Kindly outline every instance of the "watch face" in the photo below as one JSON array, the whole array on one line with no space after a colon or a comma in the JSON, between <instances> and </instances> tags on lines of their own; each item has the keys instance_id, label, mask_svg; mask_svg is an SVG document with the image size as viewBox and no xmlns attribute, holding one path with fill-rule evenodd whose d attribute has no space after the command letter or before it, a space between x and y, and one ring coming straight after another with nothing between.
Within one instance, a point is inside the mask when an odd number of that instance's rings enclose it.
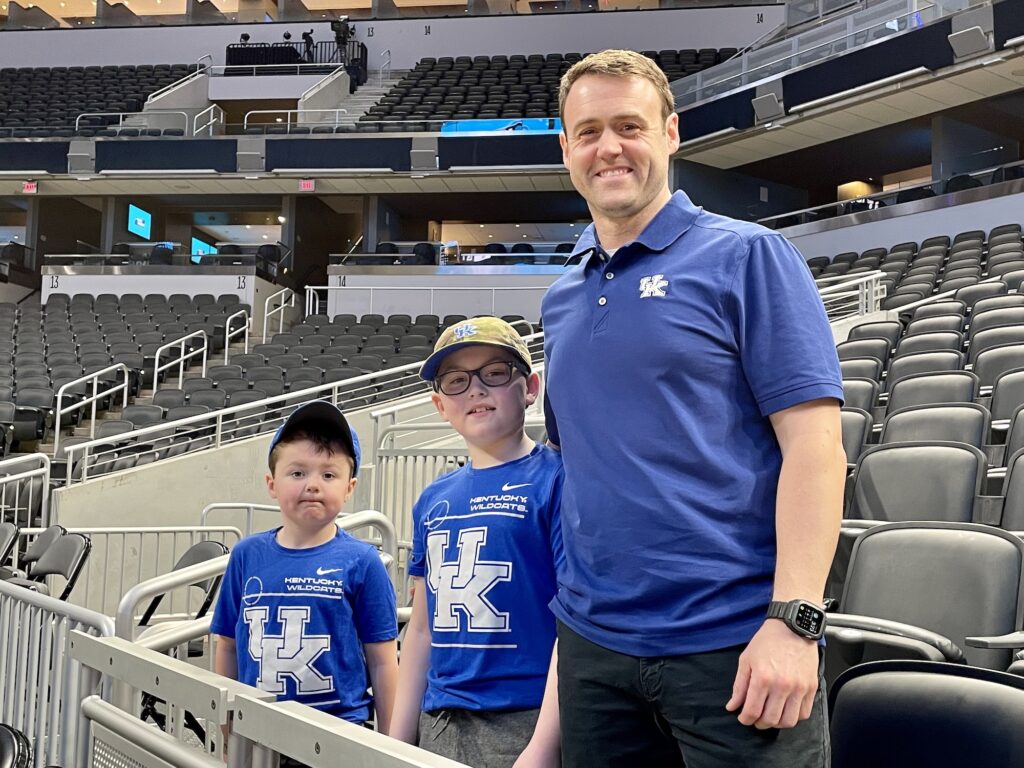
<instances>
[{"instance_id":1,"label":"watch face","mask_svg":"<svg viewBox=\"0 0 1024 768\"><path fill-rule=\"evenodd\" d=\"M814 636L819 636L823 629L824 613L812 605L804 603L800 605L797 611L794 621L795 625L802 631Z\"/></svg>"}]
</instances>

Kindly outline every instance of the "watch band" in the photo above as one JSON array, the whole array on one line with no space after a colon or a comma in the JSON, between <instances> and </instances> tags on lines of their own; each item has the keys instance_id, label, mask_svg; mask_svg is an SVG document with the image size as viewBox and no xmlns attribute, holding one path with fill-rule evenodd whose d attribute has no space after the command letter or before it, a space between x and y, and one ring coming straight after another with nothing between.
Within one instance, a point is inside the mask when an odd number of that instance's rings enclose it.
<instances>
[{"instance_id":1,"label":"watch band","mask_svg":"<svg viewBox=\"0 0 1024 768\"><path fill-rule=\"evenodd\" d=\"M818 640L823 635L826 621L823 609L808 601L798 599L787 602L777 601L770 602L766 618L776 618L782 620L791 631L802 637L813 640Z\"/></svg>"}]
</instances>

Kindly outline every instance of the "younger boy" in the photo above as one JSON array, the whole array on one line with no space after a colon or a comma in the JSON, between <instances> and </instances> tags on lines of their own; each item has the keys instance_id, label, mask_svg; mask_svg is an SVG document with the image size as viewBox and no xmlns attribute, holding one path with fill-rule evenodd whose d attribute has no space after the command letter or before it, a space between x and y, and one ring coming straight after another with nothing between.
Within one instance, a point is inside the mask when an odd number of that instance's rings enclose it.
<instances>
[{"instance_id":1,"label":"younger boy","mask_svg":"<svg viewBox=\"0 0 1024 768\"><path fill-rule=\"evenodd\" d=\"M396 602L392 584L375 548L339 529L334 521L355 488L360 461L359 440L340 410L328 402L314 401L295 410L271 440L267 491L281 505L282 525L277 529L248 536L233 547L211 627L216 636L215 671L278 696L279 700L295 700L359 725L369 719L371 702L375 705L377 729L387 734L397 681Z\"/></svg>"},{"instance_id":2,"label":"younger boy","mask_svg":"<svg viewBox=\"0 0 1024 768\"><path fill-rule=\"evenodd\" d=\"M466 440L470 459L468 465L436 480L422 493L413 510L415 530L409 573L413 578L413 613L403 644L392 736L476 768L511 767L526 747L541 762L558 763L557 708L550 685L542 719L538 720L555 638L555 622L547 606L557 590L556 570L563 557L558 511L563 474L559 455L548 447L535 444L524 432L525 411L538 397L539 377L531 371L531 358L525 343L510 325L494 317L480 317L458 323L443 332L419 374L434 386L433 402L441 416Z\"/></svg>"}]
</instances>

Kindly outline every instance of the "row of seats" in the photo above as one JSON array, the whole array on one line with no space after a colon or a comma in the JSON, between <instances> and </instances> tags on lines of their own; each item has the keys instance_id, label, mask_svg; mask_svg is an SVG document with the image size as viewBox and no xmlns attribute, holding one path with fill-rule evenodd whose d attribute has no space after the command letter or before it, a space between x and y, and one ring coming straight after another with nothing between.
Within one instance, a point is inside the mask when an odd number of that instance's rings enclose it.
<instances>
[{"instance_id":1,"label":"row of seats","mask_svg":"<svg viewBox=\"0 0 1024 768\"><path fill-rule=\"evenodd\" d=\"M79 533L70 533L60 525L50 526L35 537L31 544L18 558L18 569L6 567L7 558L11 556L19 537L19 526L9 521L0 522L0 581L26 588L44 595L50 595L47 579L58 575L63 581L63 588L56 596L61 600L66 600L73 590L89 556L91 544L89 537Z\"/></svg>"},{"instance_id":2,"label":"row of seats","mask_svg":"<svg viewBox=\"0 0 1024 768\"><path fill-rule=\"evenodd\" d=\"M360 126L384 121L398 123L392 129L410 129L403 122L417 124L416 130L436 130L444 120L541 118L558 116L558 87L561 75L585 55L578 53L533 55L422 58L406 76L360 118ZM736 49L699 50L644 51L672 80L699 72L735 55Z\"/></svg>"}]
</instances>

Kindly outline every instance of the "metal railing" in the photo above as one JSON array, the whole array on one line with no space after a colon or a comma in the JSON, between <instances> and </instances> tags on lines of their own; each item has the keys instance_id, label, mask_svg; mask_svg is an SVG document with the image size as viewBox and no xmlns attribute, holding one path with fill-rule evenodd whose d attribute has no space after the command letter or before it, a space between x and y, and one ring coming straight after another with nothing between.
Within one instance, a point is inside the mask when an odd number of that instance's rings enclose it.
<instances>
[{"instance_id":1,"label":"metal railing","mask_svg":"<svg viewBox=\"0 0 1024 768\"><path fill-rule=\"evenodd\" d=\"M242 512L245 521L241 528L242 536L248 536L254 532L256 512L272 513L276 516L280 512L280 508L276 505L260 503L236 502L216 502L206 505L200 515L200 527L209 526L209 516L228 511L235 513ZM273 524L277 524L276 518Z\"/></svg>"},{"instance_id":2,"label":"metal railing","mask_svg":"<svg viewBox=\"0 0 1024 768\"><path fill-rule=\"evenodd\" d=\"M97 405L99 401L112 396L118 392L122 392L122 408L128 405L130 371L124 363L116 363L67 383L59 388L56 398L56 410L54 420L54 434L53 457L57 457L60 445L62 417L91 406L90 425L90 438L94 438L97 421ZM92 394L65 407L63 406L64 398L73 388L92 383ZM100 377L118 370L124 374L124 381L100 391Z\"/></svg>"},{"instance_id":3,"label":"metal railing","mask_svg":"<svg viewBox=\"0 0 1024 768\"><path fill-rule=\"evenodd\" d=\"M312 86L302 93L299 99L299 104L303 100L311 97L328 85L336 78L346 73L346 67L343 65L337 68L323 79Z\"/></svg>"},{"instance_id":4,"label":"metal railing","mask_svg":"<svg viewBox=\"0 0 1024 768\"><path fill-rule=\"evenodd\" d=\"M849 317L860 316L879 311L887 290L880 282L885 273L874 271L858 275L852 278L844 276L839 282L819 288L819 293L825 306L827 316L830 321L838 321Z\"/></svg>"},{"instance_id":5,"label":"metal railing","mask_svg":"<svg viewBox=\"0 0 1024 768\"><path fill-rule=\"evenodd\" d=\"M202 131L206 131L206 135L213 136L215 126L224 122L224 111L216 104L212 104L207 108L193 116L191 136L199 136ZM201 125L199 124L202 119L207 121Z\"/></svg>"},{"instance_id":6,"label":"metal railing","mask_svg":"<svg viewBox=\"0 0 1024 768\"><path fill-rule=\"evenodd\" d=\"M201 76L205 76L209 74L212 67L207 65L202 68L197 70L174 82L150 94L146 100L146 104L152 103L161 97L181 87L187 83ZM206 54L197 61L197 65L203 59L209 56L212 62L211 54Z\"/></svg>"},{"instance_id":7,"label":"metal railing","mask_svg":"<svg viewBox=\"0 0 1024 768\"><path fill-rule=\"evenodd\" d=\"M374 305L375 293L392 294L396 292L409 293L427 293L429 297L429 308L423 312L434 314L435 298L437 294L467 293L474 292L489 297L490 307L489 312L476 303L464 314L503 314L497 307L498 298L510 294L520 294L524 292L533 292L539 294L538 301L548 289L550 285L538 285L534 286L445 286L438 287L416 286L306 286L306 316L320 314L320 297L317 292L325 292L329 303L331 292L369 293L369 303L365 313L375 313ZM446 308L446 311L454 312L458 309Z\"/></svg>"},{"instance_id":8,"label":"metal railing","mask_svg":"<svg viewBox=\"0 0 1024 768\"><path fill-rule=\"evenodd\" d=\"M345 409L364 407L372 400L423 388L426 384L417 376L421 363L416 362L383 371L316 385L258 401L235 406L170 422L163 422L116 436L119 442L135 441L136 446L149 443L157 444L158 459L166 455L179 455L187 450L218 447L230 442L255 436L275 429L283 420L282 409L315 399L327 399ZM120 449L112 448L108 437L68 446L64 449L69 467L76 467L75 471L68 471L66 482L68 486L89 480L91 468L111 462ZM174 443L189 444L178 453L169 453Z\"/></svg>"},{"instance_id":9,"label":"metal railing","mask_svg":"<svg viewBox=\"0 0 1024 768\"><path fill-rule=\"evenodd\" d=\"M88 727L81 713L81 705L84 698L100 692L100 674L73 660L70 652L72 631L77 630L96 636L111 637L115 631L114 622L110 617L16 586L0 581L0 692L0 721L24 732L33 744L34 768L50 765L88 766Z\"/></svg>"},{"instance_id":10,"label":"metal railing","mask_svg":"<svg viewBox=\"0 0 1024 768\"><path fill-rule=\"evenodd\" d=\"M284 115L286 129L290 132L293 125L292 115L295 115L294 126L313 122L319 125L330 124L336 126L340 124L339 116L348 114L348 110L343 108L321 109L300 108L302 109L252 110L246 113L243 120L243 130L248 130L250 117L257 115ZM326 120L311 121L299 118L305 114L315 115L320 114L330 114L334 116L333 124ZM279 125L279 121L269 125ZM268 123L259 123L259 125L268 125Z\"/></svg>"},{"instance_id":11,"label":"metal railing","mask_svg":"<svg viewBox=\"0 0 1024 768\"><path fill-rule=\"evenodd\" d=\"M266 342L268 329L270 324L271 317L277 314L278 322L278 333L283 332L284 324L284 317L285 309L291 307L295 307L295 294L290 288L285 288L267 297L264 303L263 326L262 342ZM271 305L277 299L280 303L271 310Z\"/></svg>"},{"instance_id":12,"label":"metal railing","mask_svg":"<svg viewBox=\"0 0 1024 768\"><path fill-rule=\"evenodd\" d=\"M201 375L205 376L207 364L208 341L206 331L198 330L187 335L167 343L158 348L155 354L153 376L151 381L154 389L158 386L160 373L177 365L179 388L184 379L184 373L187 361L197 356L201 356ZM160 361L161 354L172 349L180 349L180 357L169 361L161 366ZM202 338L202 345L186 353L186 342L194 338Z\"/></svg>"},{"instance_id":13,"label":"metal railing","mask_svg":"<svg viewBox=\"0 0 1024 768\"><path fill-rule=\"evenodd\" d=\"M141 118L144 119L150 116L156 116L171 115L180 116L182 120L181 127L184 133L187 134L189 126L189 118L187 112L176 110L149 110L151 111L129 112L92 112L82 113L77 116L75 122L75 128L76 132L82 127L80 124L83 118L100 117L118 117L117 127L123 127L125 117ZM95 127L100 128L109 126L90 126L87 127Z\"/></svg>"},{"instance_id":14,"label":"metal railing","mask_svg":"<svg viewBox=\"0 0 1024 768\"><path fill-rule=\"evenodd\" d=\"M180 557L194 544L208 540L219 541L230 547L242 537L242 532L234 526L70 527L67 531L87 535L92 543L89 557L68 600L72 604L113 617L123 596L135 585L171 571ZM186 617L193 601L186 593L178 592L160 604L160 612L153 615L155 621L177 620ZM13 562L17 565L29 542L46 528L22 528L13 555Z\"/></svg>"},{"instance_id":15,"label":"metal railing","mask_svg":"<svg viewBox=\"0 0 1024 768\"><path fill-rule=\"evenodd\" d=\"M0 462L0 522L11 522L21 526L38 524L44 527L50 526L50 459L43 452L8 458ZM0 654L4 650L0 647Z\"/></svg>"},{"instance_id":16,"label":"metal railing","mask_svg":"<svg viewBox=\"0 0 1024 768\"><path fill-rule=\"evenodd\" d=\"M381 52L379 56L381 58L387 57L385 61L381 64L379 71L379 87L383 88L385 81L390 79L392 58L390 48Z\"/></svg>"},{"instance_id":17,"label":"metal railing","mask_svg":"<svg viewBox=\"0 0 1024 768\"><path fill-rule=\"evenodd\" d=\"M244 352L248 354L249 348L250 318L248 310L242 309L228 316L225 325L225 335L224 364L228 364L231 351L230 346L234 339L239 336L243 336L244 346ZM244 323L232 331L231 324L236 318L244 318Z\"/></svg>"}]
</instances>

